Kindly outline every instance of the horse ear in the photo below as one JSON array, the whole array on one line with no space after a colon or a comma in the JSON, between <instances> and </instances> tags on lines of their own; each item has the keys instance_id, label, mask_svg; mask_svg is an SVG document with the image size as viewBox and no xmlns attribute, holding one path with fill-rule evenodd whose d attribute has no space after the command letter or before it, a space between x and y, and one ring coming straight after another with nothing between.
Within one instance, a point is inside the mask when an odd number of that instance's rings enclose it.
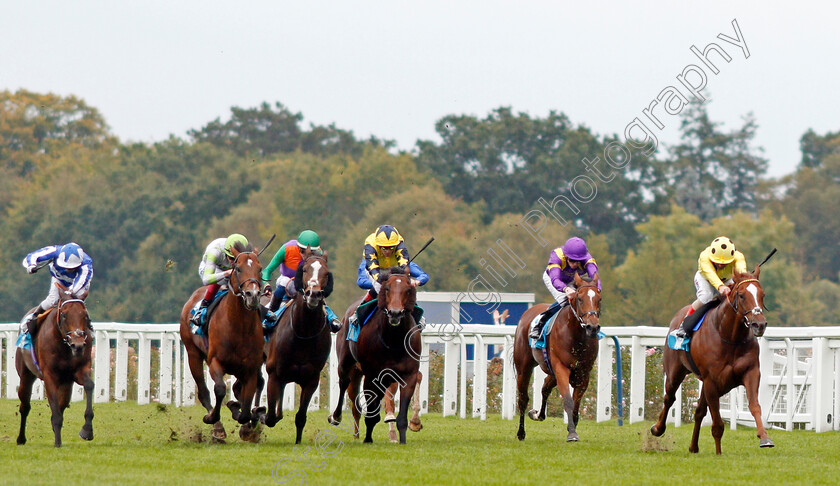
<instances>
[{"instance_id":1,"label":"horse ear","mask_svg":"<svg viewBox=\"0 0 840 486\"><path fill-rule=\"evenodd\" d=\"M323 291L324 293L324 298L327 298L331 294L333 290L334 282L333 273L328 271L327 276L327 282Z\"/></svg>"},{"instance_id":2,"label":"horse ear","mask_svg":"<svg viewBox=\"0 0 840 486\"><path fill-rule=\"evenodd\" d=\"M599 274L596 272L593 277L592 280L592 284L596 285L597 287L599 280Z\"/></svg>"},{"instance_id":3,"label":"horse ear","mask_svg":"<svg viewBox=\"0 0 840 486\"><path fill-rule=\"evenodd\" d=\"M301 261L297 269L295 274L294 281L295 289L299 292L303 292L303 261Z\"/></svg>"},{"instance_id":4,"label":"horse ear","mask_svg":"<svg viewBox=\"0 0 840 486\"><path fill-rule=\"evenodd\" d=\"M760 270L760 266L758 265L756 265L754 272L754 278L758 279L759 278Z\"/></svg>"},{"instance_id":5,"label":"horse ear","mask_svg":"<svg viewBox=\"0 0 840 486\"><path fill-rule=\"evenodd\" d=\"M328 261L328 253L327 251L323 251L322 253L322 257L323 257L325 261Z\"/></svg>"},{"instance_id":6,"label":"horse ear","mask_svg":"<svg viewBox=\"0 0 840 486\"><path fill-rule=\"evenodd\" d=\"M583 286L584 282L578 273L575 273L574 276L574 282L577 288L578 287Z\"/></svg>"}]
</instances>

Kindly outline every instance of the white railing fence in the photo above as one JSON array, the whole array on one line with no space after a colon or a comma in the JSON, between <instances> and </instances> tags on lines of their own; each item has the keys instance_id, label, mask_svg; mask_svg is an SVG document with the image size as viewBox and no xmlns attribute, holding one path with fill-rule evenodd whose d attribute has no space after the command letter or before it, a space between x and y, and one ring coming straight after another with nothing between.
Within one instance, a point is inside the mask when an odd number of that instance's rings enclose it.
<instances>
[{"instance_id":1,"label":"white railing fence","mask_svg":"<svg viewBox=\"0 0 840 486\"><path fill-rule=\"evenodd\" d=\"M760 340L761 383L759 397L765 422L788 429L803 428L820 432L840 429L837 418L840 409L840 327L770 328ZM178 406L195 404L195 387L176 324L95 323L94 358L95 402L124 401L134 397L139 404L156 402ZM424 378L418 390L423 414L429 411L429 381L442 379L429 374L430 347L441 353L443 360L441 407L443 415L485 419L487 415L488 357L487 346L494 346L502 361L501 416L511 420L516 413L516 377L512 362L513 326L467 325L455 327L448 325L430 325L424 330L421 368ZM630 374L625 377L624 402L630 424L644 420L646 407L661 408L661 396L649 405L645 399L647 357L651 349L662 348L667 330L661 327L606 327L601 330L608 336L616 336L624 355L630 356ZM600 343L596 374L590 385L596 396L598 422L617 417L615 399L615 346L612 339L603 339ZM0 324L0 397L17 398L18 377L15 368L15 346L18 324ZM733 428L738 424L755 426L748 410L743 386L722 398L721 411ZM329 407L333 408L338 401L337 363L333 352L329 361ZM532 386L532 406L538 409L541 399L540 389L544 374L536 368ZM681 399L677 399L668 420L679 427L682 421ZM284 397L284 409L293 409L297 393L290 383ZM309 407L314 410L322 408L317 391ZM81 387L74 384L73 401L84 397ZM33 398L44 399L40 381L35 387ZM467 345L473 345L472 358L468 360ZM466 399L470 380L473 399ZM664 381L661 370L654 375Z\"/></svg>"}]
</instances>

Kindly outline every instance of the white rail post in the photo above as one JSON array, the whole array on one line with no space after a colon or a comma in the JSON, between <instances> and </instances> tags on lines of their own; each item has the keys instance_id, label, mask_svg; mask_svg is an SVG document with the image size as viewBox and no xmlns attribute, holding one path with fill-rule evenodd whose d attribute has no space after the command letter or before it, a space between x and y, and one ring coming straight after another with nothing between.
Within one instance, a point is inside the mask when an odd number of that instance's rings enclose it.
<instances>
[{"instance_id":1,"label":"white rail post","mask_svg":"<svg viewBox=\"0 0 840 486\"><path fill-rule=\"evenodd\" d=\"M473 398L472 417L478 417L482 420L486 420L486 398L487 376L487 359L488 349L484 342L483 338L479 333L474 336L475 343L474 346L474 364L473 368L474 372L473 381Z\"/></svg>"},{"instance_id":2,"label":"white rail post","mask_svg":"<svg viewBox=\"0 0 840 486\"><path fill-rule=\"evenodd\" d=\"M599 351L597 361L597 405L596 422L601 422L610 420L612 415L612 411L611 407L612 403L613 360L612 358L615 347L611 339L603 339L599 347Z\"/></svg>"},{"instance_id":3,"label":"white rail post","mask_svg":"<svg viewBox=\"0 0 840 486\"><path fill-rule=\"evenodd\" d=\"M762 410L762 420L769 415L772 411L773 390L771 384L773 381L773 367L774 353L769 345L769 341L763 337L758 339L759 347L759 366L761 378L759 383L758 396L758 400Z\"/></svg>"},{"instance_id":4,"label":"white rail post","mask_svg":"<svg viewBox=\"0 0 840 486\"><path fill-rule=\"evenodd\" d=\"M182 374L183 378L182 383L182 405L189 406L194 405L196 400L196 383L191 371L189 364L189 358L185 348L182 343L182 354L183 358L182 365Z\"/></svg>"},{"instance_id":5,"label":"white rail post","mask_svg":"<svg viewBox=\"0 0 840 486\"><path fill-rule=\"evenodd\" d=\"M429 365L430 355L429 344L423 341L421 350L420 367L420 372L422 375L422 380L419 387L420 413L424 414L428 413L429 393L429 383L430 379L429 372Z\"/></svg>"},{"instance_id":6,"label":"white rail post","mask_svg":"<svg viewBox=\"0 0 840 486\"><path fill-rule=\"evenodd\" d=\"M818 432L824 432L832 430L833 395L834 361L832 353L828 346L828 338L817 337L812 339L813 350L814 378L810 388L814 400L812 405L814 430Z\"/></svg>"},{"instance_id":7,"label":"white rail post","mask_svg":"<svg viewBox=\"0 0 840 486\"><path fill-rule=\"evenodd\" d=\"M9 331L5 332L7 345L10 351L6 355L6 397L11 399L17 397L17 388L19 384L19 378L16 371L15 362L16 349L14 348L18 335L17 331Z\"/></svg>"},{"instance_id":8,"label":"white rail post","mask_svg":"<svg viewBox=\"0 0 840 486\"><path fill-rule=\"evenodd\" d=\"M515 415L516 391L516 373L513 361L513 337L507 334L505 338L503 378L503 397L502 418L507 419L513 419Z\"/></svg>"},{"instance_id":9,"label":"white rail post","mask_svg":"<svg viewBox=\"0 0 840 486\"><path fill-rule=\"evenodd\" d=\"M174 369L174 404L177 406L183 406L183 394L182 357L181 349L182 345L179 336L173 336L174 357L174 361L173 365Z\"/></svg>"},{"instance_id":10,"label":"white rail post","mask_svg":"<svg viewBox=\"0 0 840 486\"><path fill-rule=\"evenodd\" d=\"M110 358L111 354L110 345L110 339L107 331L95 331L95 338L96 351L94 359L94 402L99 403L107 402L111 399L110 392Z\"/></svg>"},{"instance_id":11,"label":"white rail post","mask_svg":"<svg viewBox=\"0 0 840 486\"><path fill-rule=\"evenodd\" d=\"M163 332L160 335L160 353L159 357L160 361L159 372L159 382L158 399L161 404L168 404L172 403L172 360L173 340L171 335Z\"/></svg>"},{"instance_id":12,"label":"white rail post","mask_svg":"<svg viewBox=\"0 0 840 486\"><path fill-rule=\"evenodd\" d=\"M142 405L150 403L151 355L151 339L143 332L139 333L138 348L137 385L137 403Z\"/></svg>"},{"instance_id":13,"label":"white rail post","mask_svg":"<svg viewBox=\"0 0 840 486\"><path fill-rule=\"evenodd\" d=\"M795 413L796 403L796 391L794 379L798 369L796 357L796 350L791 340L786 338L787 347L786 386L786 394L785 398L786 406L786 415L785 428L788 432L793 430L793 417Z\"/></svg>"},{"instance_id":14,"label":"white rail post","mask_svg":"<svg viewBox=\"0 0 840 486\"><path fill-rule=\"evenodd\" d=\"M282 406L282 410L295 410L295 402L296 386L294 382L286 384L284 391L283 401Z\"/></svg>"},{"instance_id":15,"label":"white rail post","mask_svg":"<svg viewBox=\"0 0 840 486\"><path fill-rule=\"evenodd\" d=\"M452 336L452 339L446 342L444 354L444 384L442 406L442 413L444 417L454 415L457 407L458 379L458 355L460 347L456 340L456 336Z\"/></svg>"},{"instance_id":16,"label":"white rail post","mask_svg":"<svg viewBox=\"0 0 840 486\"><path fill-rule=\"evenodd\" d=\"M459 335L459 369L460 373L459 394L460 398L459 402L459 415L462 419L466 418L467 400L467 348L466 337L463 335Z\"/></svg>"},{"instance_id":17,"label":"white rail post","mask_svg":"<svg viewBox=\"0 0 840 486\"><path fill-rule=\"evenodd\" d=\"M670 409L667 416L666 423L670 423L677 427L682 426L682 417L681 413L682 403L682 385L680 385L675 393L675 398L674 403ZM664 382L665 384L668 379L664 379L663 384L663 392L665 388Z\"/></svg>"},{"instance_id":18,"label":"white rail post","mask_svg":"<svg viewBox=\"0 0 840 486\"><path fill-rule=\"evenodd\" d=\"M834 410L832 423L834 431L840 430L840 419L837 418L840 416L840 349L833 349L834 357L834 367L835 371L834 386Z\"/></svg>"},{"instance_id":19,"label":"white rail post","mask_svg":"<svg viewBox=\"0 0 840 486\"><path fill-rule=\"evenodd\" d=\"M334 411L338 404L339 400L338 362L336 347L336 334L332 334L331 337L332 341L328 364L329 368L329 402L330 414Z\"/></svg>"},{"instance_id":20,"label":"white rail post","mask_svg":"<svg viewBox=\"0 0 840 486\"><path fill-rule=\"evenodd\" d=\"M641 344L641 340L640 336L633 336L631 346L630 399L629 422L632 424L644 420L645 394L645 378L646 360L645 349Z\"/></svg>"},{"instance_id":21,"label":"white rail post","mask_svg":"<svg viewBox=\"0 0 840 486\"><path fill-rule=\"evenodd\" d=\"M122 331L117 331L116 344L116 356L114 398L115 401L126 401L127 397L127 383L128 349L128 341L124 336Z\"/></svg>"}]
</instances>

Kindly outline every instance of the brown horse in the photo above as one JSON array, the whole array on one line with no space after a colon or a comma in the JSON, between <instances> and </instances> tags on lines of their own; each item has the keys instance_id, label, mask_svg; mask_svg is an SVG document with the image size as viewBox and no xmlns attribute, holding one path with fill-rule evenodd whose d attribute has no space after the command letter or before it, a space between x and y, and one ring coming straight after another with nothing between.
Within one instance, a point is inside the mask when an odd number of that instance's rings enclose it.
<instances>
[{"instance_id":1,"label":"brown horse","mask_svg":"<svg viewBox=\"0 0 840 486\"><path fill-rule=\"evenodd\" d=\"M690 343L690 354L665 347L663 363L666 379L663 409L657 421L651 428L653 436L660 436L665 432L667 414L675 399L675 394L686 375L694 369L699 372L699 378L703 383L695 415L695 425L689 451L696 454L699 450L698 441L701 424L708 407L712 416L712 435L715 440L717 454L721 454L721 440L724 430L724 424L719 411L719 398L740 384L745 387L750 411L755 420L760 447L773 447L761 420L761 408L758 402L758 388L760 379L758 338L764 334L767 322L762 310L764 294L761 284L758 280L760 269L757 265L753 274L736 272L730 292L724 303L709 311L701 328L693 334ZM669 331L679 326L688 310L687 306L679 310L670 323Z\"/></svg>"},{"instance_id":2,"label":"brown horse","mask_svg":"<svg viewBox=\"0 0 840 486\"><path fill-rule=\"evenodd\" d=\"M394 397L396 396L398 385L396 381L389 386L383 398L384 403L385 417L384 422L389 425L388 437L391 442L398 442L396 426L395 403ZM420 417L420 400L416 394L412 397L413 405L413 414L408 424L408 428L414 432L420 431L423 427ZM419 386L422 381L422 374L418 370L416 385L414 386Z\"/></svg>"},{"instance_id":3,"label":"brown horse","mask_svg":"<svg viewBox=\"0 0 840 486\"><path fill-rule=\"evenodd\" d=\"M365 419L366 429L365 443L371 443L373 429L380 420L380 403L391 383L398 382L400 387L400 409L396 422L401 444L406 442L407 417L409 405L414 393L419 371L419 362L416 357L421 355L421 338L412 315L416 300L416 291L407 272L403 269L394 268L381 272L380 279L383 283L378 296L378 310L361 330L356 344L346 339L349 326L346 322L358 306L359 300L347 310L345 322L337 336L337 347L339 386L339 400L336 408L327 420L333 425L340 425L345 389L348 395L354 420L354 433L358 438L359 406L357 402L361 378L365 376L364 393L366 405Z\"/></svg>"},{"instance_id":4,"label":"brown horse","mask_svg":"<svg viewBox=\"0 0 840 486\"><path fill-rule=\"evenodd\" d=\"M301 386L299 409L295 417L296 433L296 444L300 443L307 416L307 409L313 394L319 385L321 371L326 363L331 349L331 333L324 310L324 300L332 292L333 278L327 265L327 254L309 256L298 269L294 282L297 293L286 312L282 315L268 344L266 367L268 375L268 389L267 412L263 419L267 426L272 427L283 417L282 406L284 389L287 383L294 382Z\"/></svg>"},{"instance_id":5,"label":"brown horse","mask_svg":"<svg viewBox=\"0 0 840 486\"><path fill-rule=\"evenodd\" d=\"M191 333L189 320L190 311L198 300L203 297L206 287L201 287L195 291L182 309L180 323L180 334L188 356L190 369L196 384L199 401L209 411L202 421L214 425L213 437L221 440L227 435L220 421L220 410L226 391L225 373L237 377L233 389L237 401L228 402L233 418L241 424L252 422L251 408L261 377L260 369L263 362L263 333L258 309L261 287L260 273L261 267L256 251L250 246L237 245L233 250L234 259L228 286L231 294L222 298L210 319L207 328L207 339ZM209 391L205 382L203 365L206 360L214 384L215 406L211 403ZM240 436L245 438L251 430L250 425L240 428Z\"/></svg>"},{"instance_id":6,"label":"brown horse","mask_svg":"<svg viewBox=\"0 0 840 486\"><path fill-rule=\"evenodd\" d=\"M529 342L529 328L533 319L548 308L548 304L535 305L524 313L516 329L514 347L514 364L517 374L518 403L520 422L517 436L520 441L525 439L524 417L529 401L529 383L534 367L538 364L547 374L542 389L542 405L539 414L534 409L528 412L529 419L541 421L545 419L548 396L556 385L564 399L564 408L569 420L567 441L579 441L576 429L579 418L580 401L588 387L590 375L599 347L597 336L600 327L599 323L601 296L597 286L599 277L597 273L589 284L575 274L576 293L569 298L569 304L559 311L552 331L547 337L548 363L546 363L541 350L531 348ZM574 389L573 396L569 388L570 384Z\"/></svg>"},{"instance_id":7,"label":"brown horse","mask_svg":"<svg viewBox=\"0 0 840 486\"><path fill-rule=\"evenodd\" d=\"M80 299L69 298L65 288L59 284L59 301L56 307L49 310L39 317L38 335L33 344L33 348L37 363L33 361L29 350L16 349L16 367L20 380L18 395L21 403L19 407L21 422L17 445L26 444L25 432L27 416L31 408L30 401L33 384L36 379L42 379L51 411L51 421L54 434L54 446L60 448L64 409L68 407L74 382L84 387L86 401L85 422L79 434L83 440L93 440L92 420L94 416L92 405L94 382L91 377L91 368L92 326L84 301Z\"/></svg>"}]
</instances>

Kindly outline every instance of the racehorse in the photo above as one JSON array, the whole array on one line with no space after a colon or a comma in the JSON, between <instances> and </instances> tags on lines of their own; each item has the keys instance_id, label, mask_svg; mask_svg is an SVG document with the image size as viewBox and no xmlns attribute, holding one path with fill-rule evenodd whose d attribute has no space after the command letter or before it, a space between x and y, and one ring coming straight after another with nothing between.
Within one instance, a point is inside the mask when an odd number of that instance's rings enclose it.
<instances>
[{"instance_id":1,"label":"racehorse","mask_svg":"<svg viewBox=\"0 0 840 486\"><path fill-rule=\"evenodd\" d=\"M383 398L384 403L385 417L384 422L388 424L389 428L388 435L390 442L398 442L396 426L395 403L394 398L397 392L398 384L396 381L389 386ZM413 414L408 424L408 428L414 432L420 431L423 427L420 417L420 411L421 409L419 397L415 394L412 398L413 404ZM422 373L418 372L416 386L419 386L422 381Z\"/></svg>"},{"instance_id":2,"label":"racehorse","mask_svg":"<svg viewBox=\"0 0 840 486\"><path fill-rule=\"evenodd\" d=\"M591 370L598 352L598 340L601 294L597 286L599 276L595 275L591 282L584 282L577 273L574 279L577 292L569 298L568 305L558 312L553 328L546 338L546 347L549 359L547 363L541 349L531 349L529 342L530 322L548 308L549 304L538 304L525 311L517 326L514 345L514 364L517 374L518 404L520 420L517 436L520 441L525 439L524 415L529 401L529 383L534 367L538 364L547 374L542 387L542 405L540 411L530 410L527 415L533 420L542 421L546 416L546 408L550 392L557 386L563 398L565 411L569 419L567 441L578 441L579 437L575 430L579 420L580 401L588 387ZM574 394L570 392L569 385L574 386Z\"/></svg>"},{"instance_id":3,"label":"racehorse","mask_svg":"<svg viewBox=\"0 0 840 486\"><path fill-rule=\"evenodd\" d=\"M691 337L689 353L670 349L666 344L663 359L663 366L666 379L663 409L657 421L650 429L653 436L660 436L665 432L667 414L675 399L676 391L689 371L697 373L703 384L694 417L695 424L689 451L696 454L699 450L698 441L701 424L708 407L712 416L712 435L715 440L717 454L721 454L721 440L724 430L724 424L719 411L719 397L740 385L745 386L750 412L755 420L760 447L773 447L761 420L761 408L758 402L758 388L760 379L759 358L759 345L756 338L764 334L767 322L762 310L764 293L758 278L761 269L757 265L753 273L736 271L730 293L723 303L706 314L703 325ZM670 323L669 331L679 326L688 310L687 306L679 310Z\"/></svg>"},{"instance_id":4,"label":"racehorse","mask_svg":"<svg viewBox=\"0 0 840 486\"><path fill-rule=\"evenodd\" d=\"M306 420L307 409L313 394L318 386L321 372L328 358L331 348L331 333L324 310L324 300L333 290L333 276L327 265L327 254L309 256L298 269L294 282L297 292L288 309L279 319L276 329L267 345L268 398L266 415L262 419L267 426L272 427L283 417L282 410L283 393L287 383L294 382L301 386L299 409L295 417L296 432L296 444L300 443Z\"/></svg>"},{"instance_id":5,"label":"racehorse","mask_svg":"<svg viewBox=\"0 0 840 486\"><path fill-rule=\"evenodd\" d=\"M380 420L380 403L389 386L398 381L401 399L399 413L396 420L400 443L406 444L407 412L418 378L421 343L420 333L412 315L416 300L416 291L406 270L397 267L381 271L380 278L382 284L378 297L378 308L365 326L361 328L357 343L345 340L349 326L347 322L361 300L350 306L344 318L345 322L337 337L337 349L339 384L339 401L334 411L327 419L333 425L340 425L345 389L348 395L354 420L354 434L358 437L360 410L357 401L361 378L365 376L364 393L366 405L365 417L366 429L365 443L371 443L373 429Z\"/></svg>"},{"instance_id":6,"label":"racehorse","mask_svg":"<svg viewBox=\"0 0 840 486\"><path fill-rule=\"evenodd\" d=\"M68 297L67 288L57 283L59 290L59 301L57 305L40 316L39 333L33 344L32 352L20 348L16 350L16 367L20 380L19 390L21 424L17 444L22 445L26 443L25 429L27 417L31 408L30 401L33 384L36 379L42 379L51 411L51 421L54 434L54 447L60 447L64 410L68 407L74 382L84 387L86 401L85 422L79 434L83 440L93 440L92 420L94 416L92 405L94 382L91 377L91 364L92 330L91 321L83 300Z\"/></svg>"},{"instance_id":7,"label":"racehorse","mask_svg":"<svg viewBox=\"0 0 840 486\"><path fill-rule=\"evenodd\" d=\"M233 418L243 425L239 434L244 440L253 429L251 407L255 396L259 398L257 390L262 377L260 371L263 361L263 333L258 309L261 290L260 265L257 253L251 245L245 247L238 243L233 249L233 263L228 285L231 295L224 296L211 316L207 328L207 338L192 334L189 321L190 311L206 291L206 287L201 287L194 292L182 309L180 323L180 334L188 356L190 369L196 384L199 401L209 412L202 418L205 423L214 425L213 438L224 439L227 435L220 421L220 410L226 391L225 373L237 377L233 389L236 401L228 402ZM206 360L214 384L215 406L211 404L210 394L205 382L203 365Z\"/></svg>"}]
</instances>

